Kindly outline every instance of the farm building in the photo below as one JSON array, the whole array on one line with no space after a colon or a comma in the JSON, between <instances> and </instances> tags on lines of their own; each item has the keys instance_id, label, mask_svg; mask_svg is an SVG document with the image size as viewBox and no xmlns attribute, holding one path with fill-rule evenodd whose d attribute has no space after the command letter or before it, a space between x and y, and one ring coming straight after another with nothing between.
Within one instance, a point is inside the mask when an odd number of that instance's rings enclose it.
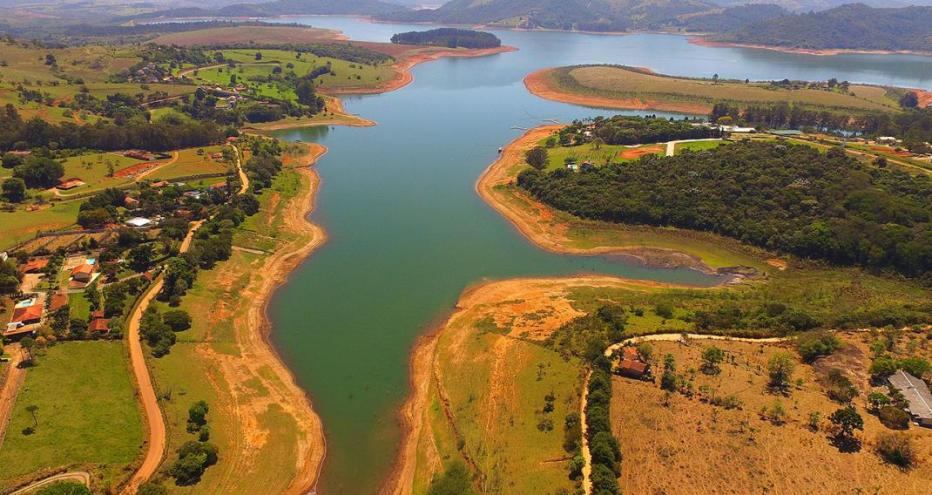
<instances>
[{"instance_id":1,"label":"farm building","mask_svg":"<svg viewBox=\"0 0 932 495\"><path fill-rule=\"evenodd\" d=\"M146 151L138 150L128 150L123 153L123 156L139 160L146 161L151 161L155 156L151 153Z\"/></svg>"},{"instance_id":2,"label":"farm building","mask_svg":"<svg viewBox=\"0 0 932 495\"><path fill-rule=\"evenodd\" d=\"M88 327L89 332L109 333L109 320L102 318L99 318L92 320Z\"/></svg>"},{"instance_id":3,"label":"farm building","mask_svg":"<svg viewBox=\"0 0 932 495\"><path fill-rule=\"evenodd\" d=\"M615 370L619 374L630 378L641 379L648 375L650 369L648 364L641 359L635 347L623 347L621 358Z\"/></svg>"},{"instance_id":4,"label":"farm building","mask_svg":"<svg viewBox=\"0 0 932 495\"><path fill-rule=\"evenodd\" d=\"M131 209L136 208L139 204L139 200L130 196L126 196L124 199L124 205L127 209Z\"/></svg>"},{"instance_id":5,"label":"farm building","mask_svg":"<svg viewBox=\"0 0 932 495\"><path fill-rule=\"evenodd\" d=\"M128 226L136 228L149 228L152 224L152 220L142 217L135 217L130 219L125 222Z\"/></svg>"},{"instance_id":6,"label":"farm building","mask_svg":"<svg viewBox=\"0 0 932 495\"><path fill-rule=\"evenodd\" d=\"M57 189L62 190L69 190L81 186L85 184L85 182L78 178L70 178L60 182L57 186Z\"/></svg>"},{"instance_id":7,"label":"farm building","mask_svg":"<svg viewBox=\"0 0 932 495\"><path fill-rule=\"evenodd\" d=\"M907 409L915 421L921 426L928 427L932 427L932 395L924 381L902 370L898 370L897 372L890 376L888 380L891 386L900 391L906 399L909 405Z\"/></svg>"}]
</instances>

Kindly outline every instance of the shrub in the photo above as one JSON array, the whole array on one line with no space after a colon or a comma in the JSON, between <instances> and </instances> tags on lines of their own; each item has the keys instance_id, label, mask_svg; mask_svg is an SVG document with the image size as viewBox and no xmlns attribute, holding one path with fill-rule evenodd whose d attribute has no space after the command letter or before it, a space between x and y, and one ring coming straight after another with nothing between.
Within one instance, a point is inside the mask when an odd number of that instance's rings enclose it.
<instances>
[{"instance_id":1,"label":"shrub","mask_svg":"<svg viewBox=\"0 0 932 495\"><path fill-rule=\"evenodd\" d=\"M827 394L831 399L841 403L847 403L857 396L858 392L849 379L838 369L832 368L828 374L828 378Z\"/></svg>"},{"instance_id":2,"label":"shrub","mask_svg":"<svg viewBox=\"0 0 932 495\"><path fill-rule=\"evenodd\" d=\"M659 316L665 319L669 319L673 318L674 312L674 308L670 303L664 302L660 302L655 305L654 312Z\"/></svg>"},{"instance_id":3,"label":"shrub","mask_svg":"<svg viewBox=\"0 0 932 495\"><path fill-rule=\"evenodd\" d=\"M183 310L171 310L165 312L162 317L163 322L171 328L171 330L177 332L186 330L190 328L192 320L189 314Z\"/></svg>"},{"instance_id":4,"label":"shrub","mask_svg":"<svg viewBox=\"0 0 932 495\"><path fill-rule=\"evenodd\" d=\"M829 355L842 347L842 342L834 335L828 333L818 332L820 333L809 334L799 337L797 341L797 349L801 357L804 362L811 363L819 357Z\"/></svg>"},{"instance_id":5,"label":"shrub","mask_svg":"<svg viewBox=\"0 0 932 495\"><path fill-rule=\"evenodd\" d=\"M179 450L178 459L169 469L169 474L174 478L177 485L183 486L196 484L200 479L207 467L216 463L218 459L218 450L213 444L190 441L184 444Z\"/></svg>"},{"instance_id":6,"label":"shrub","mask_svg":"<svg viewBox=\"0 0 932 495\"><path fill-rule=\"evenodd\" d=\"M908 413L901 409L891 405L889 405L878 408L877 415L882 424L889 428L901 430L909 428L910 415Z\"/></svg>"},{"instance_id":7,"label":"shrub","mask_svg":"<svg viewBox=\"0 0 932 495\"><path fill-rule=\"evenodd\" d=\"M771 356L768 362L767 369L768 367L769 384L770 388L775 390L784 391L788 389L792 375L795 369L795 364L791 356L785 352L778 352Z\"/></svg>"},{"instance_id":8,"label":"shrub","mask_svg":"<svg viewBox=\"0 0 932 495\"><path fill-rule=\"evenodd\" d=\"M883 433L877 436L876 450L882 459L891 464L904 468L910 467L915 461L916 454L914 446L910 437L905 434L899 433Z\"/></svg>"},{"instance_id":9,"label":"shrub","mask_svg":"<svg viewBox=\"0 0 932 495\"><path fill-rule=\"evenodd\" d=\"M428 495L470 495L475 493L471 485L471 477L469 472L462 462L456 461L448 467L441 476L432 480L427 492Z\"/></svg>"},{"instance_id":10,"label":"shrub","mask_svg":"<svg viewBox=\"0 0 932 495\"><path fill-rule=\"evenodd\" d=\"M58 482L45 487L36 492L36 495L91 495L91 491L83 484L72 482Z\"/></svg>"}]
</instances>

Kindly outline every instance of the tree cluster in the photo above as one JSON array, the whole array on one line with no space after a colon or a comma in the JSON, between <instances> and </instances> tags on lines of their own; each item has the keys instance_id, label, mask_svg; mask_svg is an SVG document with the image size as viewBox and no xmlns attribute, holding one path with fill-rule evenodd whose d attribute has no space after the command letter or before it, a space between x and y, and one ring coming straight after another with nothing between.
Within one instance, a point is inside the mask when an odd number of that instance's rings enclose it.
<instances>
[{"instance_id":1,"label":"tree cluster","mask_svg":"<svg viewBox=\"0 0 932 495\"><path fill-rule=\"evenodd\" d=\"M549 205L581 217L616 222L678 227L712 232L762 247L842 265L857 265L878 270L893 270L907 276L930 280L932 269L932 180L896 171L864 166L838 149L823 154L808 146L753 142L722 146L712 150L663 158L650 156L625 164L614 164L577 173L561 169L548 173L530 169L519 174L518 185Z\"/></svg>"},{"instance_id":2,"label":"tree cluster","mask_svg":"<svg viewBox=\"0 0 932 495\"><path fill-rule=\"evenodd\" d=\"M474 49L493 48L501 46L501 40L492 33L464 29L450 28L440 28L424 31L414 31L395 34L391 38L391 43L402 44L437 46L451 48L467 48Z\"/></svg>"}]
</instances>

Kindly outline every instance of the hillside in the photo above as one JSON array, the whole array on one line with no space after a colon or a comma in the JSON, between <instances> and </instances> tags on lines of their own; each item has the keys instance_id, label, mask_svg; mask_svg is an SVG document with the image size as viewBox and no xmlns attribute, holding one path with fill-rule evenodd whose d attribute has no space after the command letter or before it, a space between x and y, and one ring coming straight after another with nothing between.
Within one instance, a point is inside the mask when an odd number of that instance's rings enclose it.
<instances>
[{"instance_id":1,"label":"hillside","mask_svg":"<svg viewBox=\"0 0 932 495\"><path fill-rule=\"evenodd\" d=\"M749 24L785 16L791 12L775 4L763 3L759 4L743 5L721 9L717 9L702 13L683 17L676 20L672 25L686 31L706 33L722 33L734 31Z\"/></svg>"},{"instance_id":2,"label":"hillside","mask_svg":"<svg viewBox=\"0 0 932 495\"><path fill-rule=\"evenodd\" d=\"M729 7L734 6L764 4L776 5L793 12L816 12L830 9L854 2L856 0L713 0L716 4ZM932 0L861 0L860 3L874 7L905 7L913 5L922 6L927 6L932 5Z\"/></svg>"},{"instance_id":3,"label":"hillside","mask_svg":"<svg viewBox=\"0 0 932 495\"><path fill-rule=\"evenodd\" d=\"M719 36L717 40L749 44L755 44L804 49L844 49L932 51L932 7L874 8L861 4L851 4L822 12L791 15L749 24L730 34Z\"/></svg>"},{"instance_id":4,"label":"hillside","mask_svg":"<svg viewBox=\"0 0 932 495\"><path fill-rule=\"evenodd\" d=\"M601 31L621 31L629 29L643 29L663 27L677 16L707 11L715 6L709 2L701 0L490 0L486 1L468 0L453 0L435 10L420 10L394 13L386 17L393 20L423 22L494 24L513 27Z\"/></svg>"},{"instance_id":5,"label":"hillside","mask_svg":"<svg viewBox=\"0 0 932 495\"><path fill-rule=\"evenodd\" d=\"M405 7L376 0L343 0L336 2L325 0L279 0L271 2L255 4L247 3L238 3L215 9L196 7L175 8L146 13L116 20L143 19L159 19L205 17L262 17L284 15L386 15L392 12L406 9Z\"/></svg>"}]
</instances>

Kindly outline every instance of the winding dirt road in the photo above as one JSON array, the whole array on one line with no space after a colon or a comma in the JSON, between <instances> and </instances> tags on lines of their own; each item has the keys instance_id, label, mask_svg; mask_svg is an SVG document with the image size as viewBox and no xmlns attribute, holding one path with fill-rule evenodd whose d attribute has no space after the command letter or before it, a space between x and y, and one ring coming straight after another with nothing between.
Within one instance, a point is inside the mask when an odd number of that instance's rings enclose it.
<instances>
[{"instance_id":1,"label":"winding dirt road","mask_svg":"<svg viewBox=\"0 0 932 495\"><path fill-rule=\"evenodd\" d=\"M2 388L0 388L0 446L2 446L8 424L12 415L12 410L20 389L25 377L26 369L19 367L23 359L21 350L17 343L6 348L12 359L4 366L6 375Z\"/></svg>"}]
</instances>

